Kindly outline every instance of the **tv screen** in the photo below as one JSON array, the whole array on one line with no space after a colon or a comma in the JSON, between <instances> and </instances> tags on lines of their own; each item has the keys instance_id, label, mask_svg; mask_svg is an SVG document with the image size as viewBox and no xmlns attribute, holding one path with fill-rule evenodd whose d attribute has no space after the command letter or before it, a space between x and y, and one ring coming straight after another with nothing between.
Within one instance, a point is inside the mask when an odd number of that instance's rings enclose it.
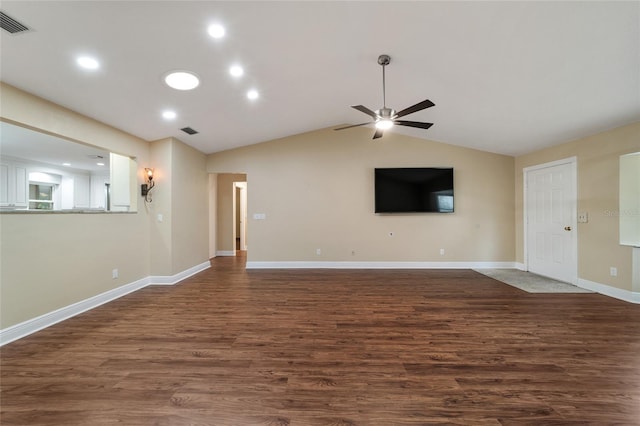
<instances>
[{"instance_id":1,"label":"tv screen","mask_svg":"<svg viewBox=\"0 0 640 426\"><path fill-rule=\"evenodd\" d=\"M375 168L375 213L423 213L427 212L448 213L454 212L454 199L453 168Z\"/></svg>"}]
</instances>

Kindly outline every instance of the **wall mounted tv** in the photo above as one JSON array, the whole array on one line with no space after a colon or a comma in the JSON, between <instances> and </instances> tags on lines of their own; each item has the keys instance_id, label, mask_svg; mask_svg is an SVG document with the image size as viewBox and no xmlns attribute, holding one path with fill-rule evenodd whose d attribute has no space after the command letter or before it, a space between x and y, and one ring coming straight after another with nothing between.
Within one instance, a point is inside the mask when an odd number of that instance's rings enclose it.
<instances>
[{"instance_id":1,"label":"wall mounted tv","mask_svg":"<svg viewBox=\"0 0 640 426\"><path fill-rule=\"evenodd\" d=\"M454 199L453 168L375 168L375 213L454 213Z\"/></svg>"}]
</instances>

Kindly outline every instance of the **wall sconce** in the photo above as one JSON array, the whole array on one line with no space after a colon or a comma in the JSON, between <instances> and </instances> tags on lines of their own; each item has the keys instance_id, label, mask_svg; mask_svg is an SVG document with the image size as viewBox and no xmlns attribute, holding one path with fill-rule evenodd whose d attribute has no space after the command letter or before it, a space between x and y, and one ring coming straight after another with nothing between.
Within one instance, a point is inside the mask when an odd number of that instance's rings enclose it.
<instances>
[{"instance_id":1,"label":"wall sconce","mask_svg":"<svg viewBox=\"0 0 640 426\"><path fill-rule=\"evenodd\" d=\"M155 184L153 180L153 176L154 170L153 168L145 168L145 176L147 183L141 185L141 195L145 198L145 202L152 202L150 191L154 188Z\"/></svg>"}]
</instances>

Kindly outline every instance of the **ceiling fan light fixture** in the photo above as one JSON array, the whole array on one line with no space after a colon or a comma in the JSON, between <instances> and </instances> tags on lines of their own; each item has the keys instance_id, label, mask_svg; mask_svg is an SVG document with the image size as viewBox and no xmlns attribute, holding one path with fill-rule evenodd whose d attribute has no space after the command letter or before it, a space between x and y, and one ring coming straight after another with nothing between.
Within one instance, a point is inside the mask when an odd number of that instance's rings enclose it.
<instances>
[{"instance_id":1,"label":"ceiling fan light fixture","mask_svg":"<svg viewBox=\"0 0 640 426\"><path fill-rule=\"evenodd\" d=\"M394 124L392 120L388 119L381 119L377 121L376 120L375 126L377 129L384 130L390 129L393 125Z\"/></svg>"},{"instance_id":2,"label":"ceiling fan light fixture","mask_svg":"<svg viewBox=\"0 0 640 426\"><path fill-rule=\"evenodd\" d=\"M401 110L397 111L386 106L385 67L389 64L391 59L389 55L380 55L378 59L378 64L382 66L382 81L383 107L374 111L362 105L352 105L351 107L371 117L374 121L340 127L333 130L340 130L372 124L377 128L372 139L377 139L383 136L385 130L389 129L395 125L426 129L431 127L434 123L428 123L415 121L399 120L400 118L436 105L428 99Z\"/></svg>"}]
</instances>

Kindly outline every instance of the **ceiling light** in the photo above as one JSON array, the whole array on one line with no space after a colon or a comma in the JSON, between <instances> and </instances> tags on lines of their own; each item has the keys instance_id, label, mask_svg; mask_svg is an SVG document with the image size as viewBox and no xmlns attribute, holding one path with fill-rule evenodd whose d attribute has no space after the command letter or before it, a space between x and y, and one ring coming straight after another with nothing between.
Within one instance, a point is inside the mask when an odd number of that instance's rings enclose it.
<instances>
[{"instance_id":1,"label":"ceiling light","mask_svg":"<svg viewBox=\"0 0 640 426\"><path fill-rule=\"evenodd\" d=\"M71 166L71 163L66 162L61 165L66 166L68 167Z\"/></svg>"},{"instance_id":2,"label":"ceiling light","mask_svg":"<svg viewBox=\"0 0 640 426\"><path fill-rule=\"evenodd\" d=\"M393 121L388 119L381 119L376 122L375 125L376 128L382 130L386 130L392 127L393 125Z\"/></svg>"},{"instance_id":3,"label":"ceiling light","mask_svg":"<svg viewBox=\"0 0 640 426\"><path fill-rule=\"evenodd\" d=\"M177 116L177 115L174 111L168 110L167 110L162 113L163 118L167 120L172 120L176 118Z\"/></svg>"},{"instance_id":4,"label":"ceiling light","mask_svg":"<svg viewBox=\"0 0 640 426\"><path fill-rule=\"evenodd\" d=\"M95 59L91 57L84 56L82 57L78 57L76 61L79 66L85 69L89 70L93 70L98 69L100 65L98 61Z\"/></svg>"},{"instance_id":5,"label":"ceiling light","mask_svg":"<svg viewBox=\"0 0 640 426\"><path fill-rule=\"evenodd\" d=\"M190 72L184 71L177 71L169 73L165 77L165 82L168 86L177 90L191 90L195 88L199 85L199 78L194 74Z\"/></svg>"},{"instance_id":6,"label":"ceiling light","mask_svg":"<svg viewBox=\"0 0 640 426\"><path fill-rule=\"evenodd\" d=\"M104 166L105 164L101 162L99 162L95 164L97 164L97 166Z\"/></svg>"},{"instance_id":7,"label":"ceiling light","mask_svg":"<svg viewBox=\"0 0 640 426\"><path fill-rule=\"evenodd\" d=\"M244 73L244 71L242 67L238 65L235 65L230 67L229 72L233 77L241 77Z\"/></svg>"},{"instance_id":8,"label":"ceiling light","mask_svg":"<svg viewBox=\"0 0 640 426\"><path fill-rule=\"evenodd\" d=\"M259 96L259 94L257 90L253 89L247 92L247 98L251 100L254 100L258 98Z\"/></svg>"},{"instance_id":9,"label":"ceiling light","mask_svg":"<svg viewBox=\"0 0 640 426\"><path fill-rule=\"evenodd\" d=\"M213 24L208 27L208 32L211 37L218 39L224 37L226 32L224 27L221 25L217 24Z\"/></svg>"}]
</instances>

